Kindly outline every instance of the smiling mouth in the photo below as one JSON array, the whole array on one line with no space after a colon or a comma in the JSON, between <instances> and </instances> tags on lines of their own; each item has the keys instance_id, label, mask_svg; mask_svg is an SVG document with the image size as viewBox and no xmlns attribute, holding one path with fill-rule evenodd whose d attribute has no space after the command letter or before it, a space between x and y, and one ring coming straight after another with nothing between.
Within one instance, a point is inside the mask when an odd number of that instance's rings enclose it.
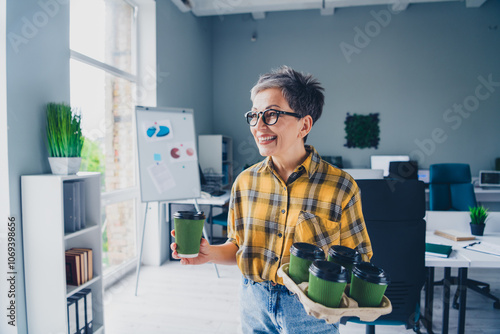
<instances>
[{"instance_id":1,"label":"smiling mouth","mask_svg":"<svg viewBox=\"0 0 500 334\"><path fill-rule=\"evenodd\" d=\"M258 138L259 144L266 144L271 142L277 138L277 136L267 136L263 137L260 137Z\"/></svg>"}]
</instances>

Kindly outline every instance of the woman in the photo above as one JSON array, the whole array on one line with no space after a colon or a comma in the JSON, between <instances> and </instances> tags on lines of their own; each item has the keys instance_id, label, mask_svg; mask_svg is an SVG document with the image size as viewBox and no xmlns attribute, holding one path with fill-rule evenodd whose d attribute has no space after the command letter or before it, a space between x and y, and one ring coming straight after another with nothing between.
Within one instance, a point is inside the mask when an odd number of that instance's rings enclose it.
<instances>
[{"instance_id":1,"label":"woman","mask_svg":"<svg viewBox=\"0 0 500 334\"><path fill-rule=\"evenodd\" d=\"M347 174L322 160L314 148L305 144L308 134L321 115L324 102L323 87L310 75L306 75L284 66L261 77L251 91L252 109L245 116L260 153L267 158L242 172L233 183L228 218L228 240L225 244L212 246L205 240L201 242L200 255L196 258L180 260L182 264L199 264L209 262L220 264L237 264L243 275L243 282L240 293L241 322L244 333L338 333L338 324L329 324L306 314L297 296L291 294L277 275L278 268L289 261L291 245L295 242L306 242L318 245L326 252L333 245L341 244L358 250L366 262L372 257L371 247L362 214L359 190L353 179ZM177 258L176 245L172 243L173 257Z\"/></svg>"}]
</instances>

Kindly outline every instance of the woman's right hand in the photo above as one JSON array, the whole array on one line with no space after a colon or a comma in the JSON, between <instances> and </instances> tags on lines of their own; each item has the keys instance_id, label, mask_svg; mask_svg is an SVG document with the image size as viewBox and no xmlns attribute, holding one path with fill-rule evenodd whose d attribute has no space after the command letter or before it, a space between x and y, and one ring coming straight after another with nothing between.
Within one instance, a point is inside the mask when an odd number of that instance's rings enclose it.
<instances>
[{"instance_id":1,"label":"woman's right hand","mask_svg":"<svg viewBox=\"0 0 500 334\"><path fill-rule=\"evenodd\" d=\"M198 256L194 258L185 258L179 257L176 249L178 244L174 243L171 243L170 247L172 251L172 257L176 259L181 259L180 263L183 265L198 265L206 263L210 261L210 245L206 239L202 238L200 245L200 250ZM172 230L171 233L172 237L175 237L175 230Z\"/></svg>"}]
</instances>

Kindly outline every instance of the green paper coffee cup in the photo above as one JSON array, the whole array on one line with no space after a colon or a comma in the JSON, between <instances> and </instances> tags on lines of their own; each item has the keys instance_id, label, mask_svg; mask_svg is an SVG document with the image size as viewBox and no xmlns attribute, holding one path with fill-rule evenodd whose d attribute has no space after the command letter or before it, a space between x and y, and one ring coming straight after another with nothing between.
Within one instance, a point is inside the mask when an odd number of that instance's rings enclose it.
<instances>
[{"instance_id":1,"label":"green paper coffee cup","mask_svg":"<svg viewBox=\"0 0 500 334\"><path fill-rule=\"evenodd\" d=\"M205 216L203 212L179 211L174 214L175 243L177 244L177 252L179 257L188 258L198 257L204 224L205 220Z\"/></svg>"},{"instance_id":2,"label":"green paper coffee cup","mask_svg":"<svg viewBox=\"0 0 500 334\"><path fill-rule=\"evenodd\" d=\"M379 307L387 287L390 282L390 277L384 270L368 262L363 262L353 266L352 271L352 275L350 289L350 297L357 301L360 307Z\"/></svg>"},{"instance_id":3,"label":"green paper coffee cup","mask_svg":"<svg viewBox=\"0 0 500 334\"><path fill-rule=\"evenodd\" d=\"M327 307L336 308L339 306L344 291L347 284L348 271L342 266L330 261L314 261L309 268L309 283L307 293L310 299Z\"/></svg>"},{"instance_id":4,"label":"green paper coffee cup","mask_svg":"<svg viewBox=\"0 0 500 334\"><path fill-rule=\"evenodd\" d=\"M351 272L353 265L362 262L361 255L357 250L345 246L337 245L333 245L328 251L328 261L336 263L344 267L348 270L348 282L350 284Z\"/></svg>"},{"instance_id":5,"label":"green paper coffee cup","mask_svg":"<svg viewBox=\"0 0 500 334\"><path fill-rule=\"evenodd\" d=\"M324 251L319 247L315 245L307 243L295 243L290 247L290 252L289 276L293 279L295 283L299 284L303 282L307 282L309 279L309 267L313 261L318 260L324 260L325 256Z\"/></svg>"}]
</instances>

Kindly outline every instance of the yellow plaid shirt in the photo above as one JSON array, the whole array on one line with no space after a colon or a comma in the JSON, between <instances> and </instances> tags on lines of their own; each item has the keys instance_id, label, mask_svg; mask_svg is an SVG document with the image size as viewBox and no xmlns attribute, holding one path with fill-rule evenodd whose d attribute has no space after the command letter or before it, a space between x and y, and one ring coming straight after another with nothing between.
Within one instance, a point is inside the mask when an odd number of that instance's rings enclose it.
<instances>
[{"instance_id":1,"label":"yellow plaid shirt","mask_svg":"<svg viewBox=\"0 0 500 334\"><path fill-rule=\"evenodd\" d=\"M283 285L282 279L277 276L277 270L281 265L289 262L291 245L296 242L305 242L319 245L326 253L332 245L341 245L357 249L362 255L364 261L369 261L373 254L362 212L359 188L351 176L322 160L316 150L311 146L305 146L309 154L303 163L295 169L285 184L273 167L272 159L269 157L244 171L237 177L232 189L228 220L228 239L239 248L236 254L237 263L244 276L257 282L269 280Z\"/></svg>"}]
</instances>

